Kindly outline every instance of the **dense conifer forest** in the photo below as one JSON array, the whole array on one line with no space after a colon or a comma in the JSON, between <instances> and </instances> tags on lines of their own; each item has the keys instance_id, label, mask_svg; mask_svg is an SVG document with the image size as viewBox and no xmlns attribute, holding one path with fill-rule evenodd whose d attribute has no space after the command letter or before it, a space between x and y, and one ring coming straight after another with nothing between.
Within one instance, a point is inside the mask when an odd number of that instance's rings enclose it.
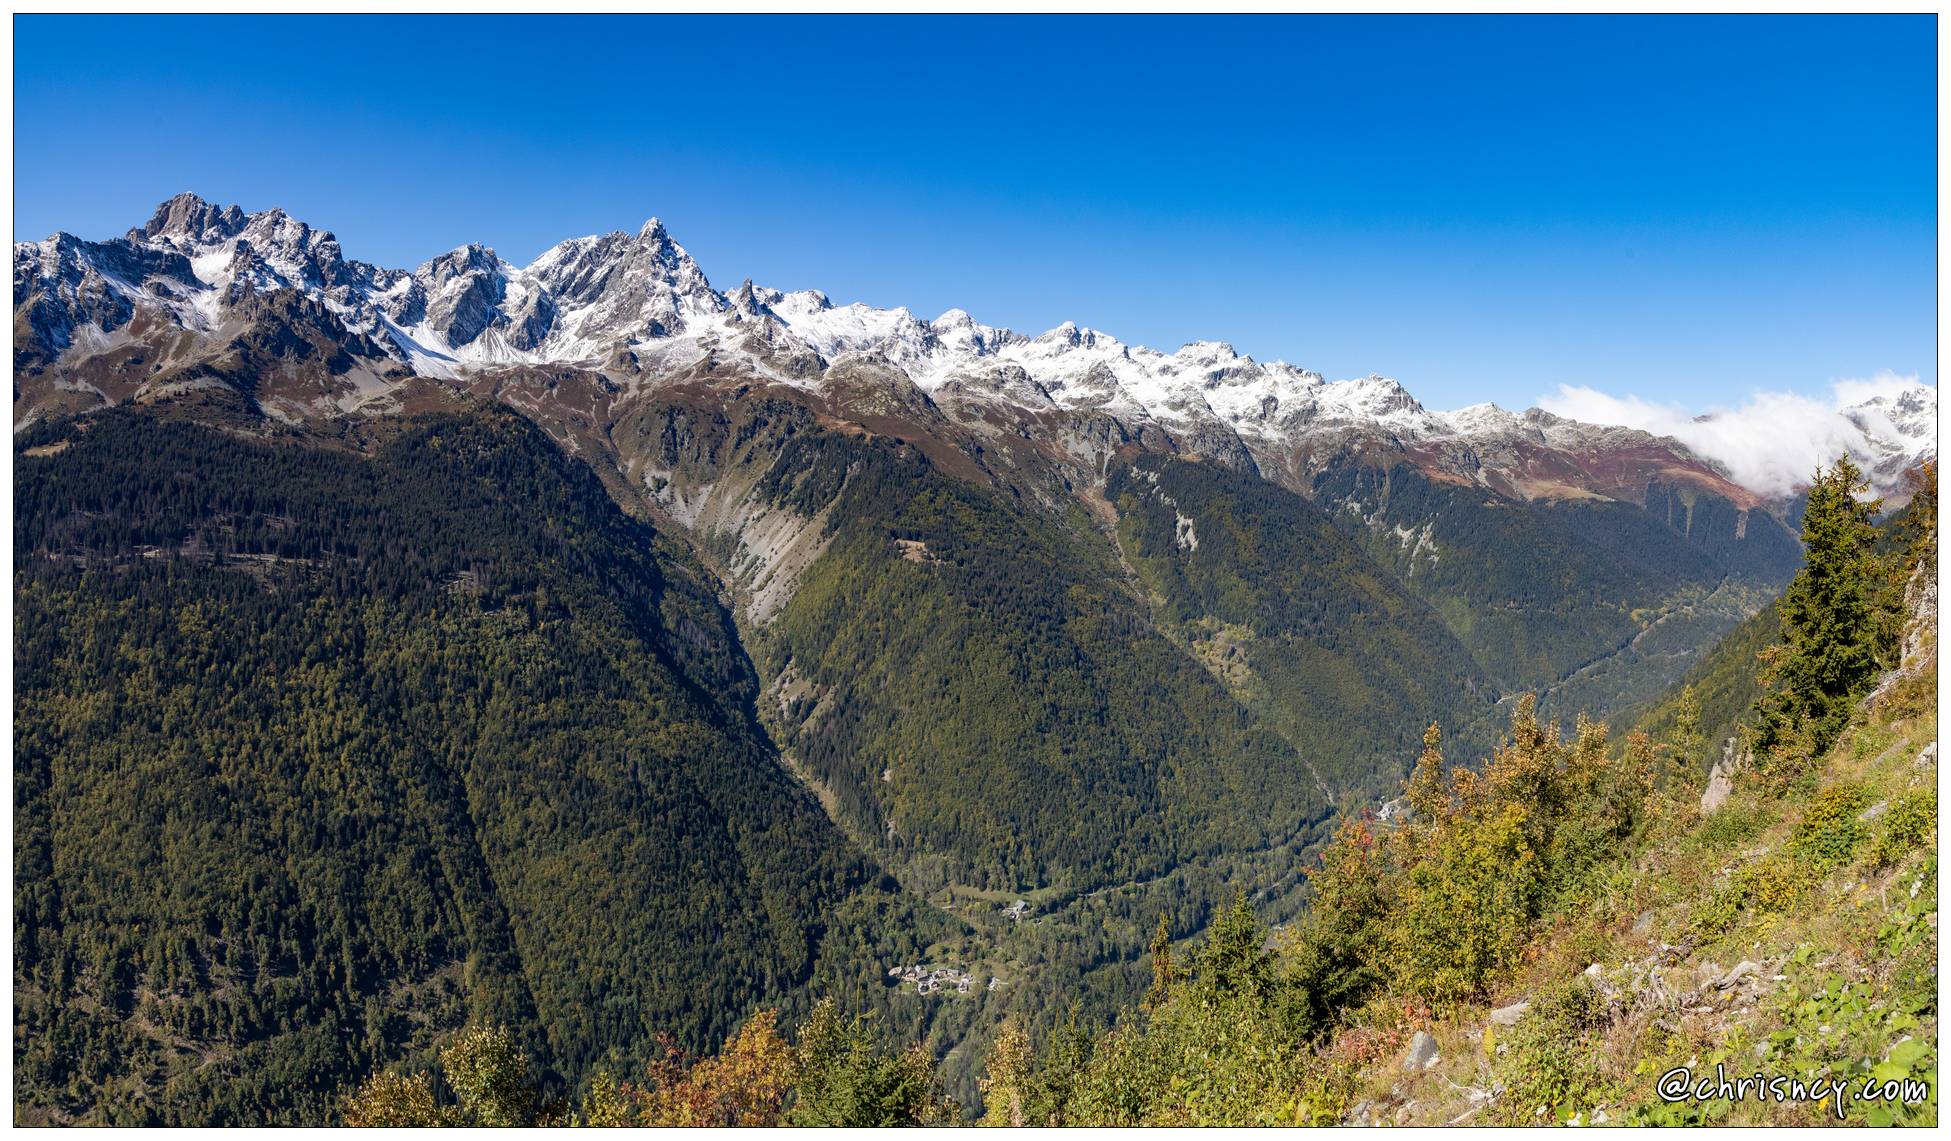
<instances>
[{"instance_id":1,"label":"dense conifer forest","mask_svg":"<svg viewBox=\"0 0 1951 1141\"><path fill-rule=\"evenodd\" d=\"M917 914L772 760L740 699L754 684L723 610L656 534L618 511L588 470L511 412L488 410L405 425L370 454L264 442L139 414L108 414L36 432L18 452L16 809L17 1097L22 1120L210 1123L324 1120L347 1076L419 1052L473 1020L509 1024L558 1081L617 1049L641 1058L653 1027L695 1048L718 1042L754 1003L820 990L864 1001L861 979L948 920Z\"/></svg>"},{"instance_id":2,"label":"dense conifer forest","mask_svg":"<svg viewBox=\"0 0 1951 1141\"><path fill-rule=\"evenodd\" d=\"M780 739L837 799L843 816L863 835L883 838L891 859L905 863L939 855L937 882L1017 892L1157 878L1192 856L1262 848L1286 840L1326 815L1328 804L1297 749L1257 720L1193 659L1156 631L1116 578L1115 550L1074 515L1068 527L1000 501L994 492L938 474L913 450L857 444L838 436L797 437L786 445L764 490L784 503L831 507L833 543L759 646L769 669L792 670L802 686L780 717Z\"/></svg>"},{"instance_id":3,"label":"dense conifer forest","mask_svg":"<svg viewBox=\"0 0 1951 1141\"><path fill-rule=\"evenodd\" d=\"M1297 495L1257 477L1208 463L1149 457L1112 471L1105 493L1119 509L1119 539L1170 627L1215 665L1242 698L1320 768L1331 787L1379 793L1391 789L1401 775L1401 758L1413 754L1419 730L1395 715L1409 708L1456 727L1471 743L1488 743L1493 688L1478 665L1427 605L1366 557L1324 512Z\"/></svg>"}]
</instances>

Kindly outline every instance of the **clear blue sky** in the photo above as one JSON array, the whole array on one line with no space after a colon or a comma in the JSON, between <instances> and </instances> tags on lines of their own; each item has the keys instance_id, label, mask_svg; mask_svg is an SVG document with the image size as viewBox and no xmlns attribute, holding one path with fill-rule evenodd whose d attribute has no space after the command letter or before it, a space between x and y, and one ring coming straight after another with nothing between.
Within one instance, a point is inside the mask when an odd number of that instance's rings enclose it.
<instances>
[{"instance_id":1,"label":"clear blue sky","mask_svg":"<svg viewBox=\"0 0 1951 1141\"><path fill-rule=\"evenodd\" d=\"M1935 381L1935 17L1748 18L774 19L435 17L17 17L15 21L16 236L120 234L174 192L290 212L338 235L349 257L406 266L473 239L522 264L558 239L663 219L722 288L744 279L934 314L959 305L983 321L1036 332L1070 318L1158 348L1207 337L1342 377L1383 371L1438 408L1489 399L1521 407L1562 381L1699 406L1765 387L1820 394L1830 379L1889 369Z\"/></svg>"}]
</instances>

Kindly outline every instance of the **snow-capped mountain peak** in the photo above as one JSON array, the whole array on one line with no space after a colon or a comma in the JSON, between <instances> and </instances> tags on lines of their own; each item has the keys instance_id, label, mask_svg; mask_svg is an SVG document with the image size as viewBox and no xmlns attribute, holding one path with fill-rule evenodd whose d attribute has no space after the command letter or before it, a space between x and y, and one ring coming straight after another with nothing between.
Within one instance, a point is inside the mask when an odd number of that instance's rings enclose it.
<instances>
[{"instance_id":1,"label":"snow-capped mountain peak","mask_svg":"<svg viewBox=\"0 0 1951 1141\"><path fill-rule=\"evenodd\" d=\"M1550 447L1634 446L1653 437L1484 404L1433 414L1395 380L1377 374L1339 382L1282 361L1262 363L1220 340L1199 340L1162 353L1068 321L1035 336L983 324L958 307L927 321L906 308L834 303L819 290L780 291L746 282L724 294L655 216L638 229L566 239L519 268L479 243L458 247L409 272L346 260L335 237L275 208L251 214L183 193L159 205L148 222L118 239L93 244L65 235L15 246L15 291L33 343L17 346L17 359L45 367L66 353L97 350L147 310L196 335L217 337L248 297L290 288L312 298L346 326L422 374L447 377L481 369L540 364L623 370L634 385L706 360L743 361L752 374L817 389L829 368L853 358L896 368L924 394L952 384L960 399L1113 415L1134 425L1156 425L1208 447L1225 436L1249 450L1315 452L1361 437L1396 447L1474 447L1500 441ZM1889 480L1935 449L1935 388L1921 385L1869 399L1843 412L1869 470Z\"/></svg>"},{"instance_id":2,"label":"snow-capped mountain peak","mask_svg":"<svg viewBox=\"0 0 1951 1141\"><path fill-rule=\"evenodd\" d=\"M128 231L127 238L132 241L147 241L171 244L179 242L192 246L214 243L236 235L246 224L248 216L236 205L220 208L191 193L183 193L163 202L145 225Z\"/></svg>"},{"instance_id":3,"label":"snow-capped mountain peak","mask_svg":"<svg viewBox=\"0 0 1951 1141\"><path fill-rule=\"evenodd\" d=\"M1881 393L1841 410L1841 417L1860 434L1863 465L1873 484L1880 489L1899 489L1902 474L1923 458L1936 456L1937 410L1935 388L1913 384L1896 393Z\"/></svg>"}]
</instances>

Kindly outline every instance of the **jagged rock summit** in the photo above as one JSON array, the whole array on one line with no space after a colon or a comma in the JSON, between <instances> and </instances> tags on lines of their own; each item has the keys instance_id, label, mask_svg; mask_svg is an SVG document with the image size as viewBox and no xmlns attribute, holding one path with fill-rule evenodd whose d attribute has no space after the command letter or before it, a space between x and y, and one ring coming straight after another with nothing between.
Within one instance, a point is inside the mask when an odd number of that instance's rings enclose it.
<instances>
[{"instance_id":1,"label":"jagged rock summit","mask_svg":"<svg viewBox=\"0 0 1951 1141\"><path fill-rule=\"evenodd\" d=\"M1199 341L1165 353L1067 322L1037 336L982 324L959 308L928 321L905 309L835 304L817 290L780 291L746 281L726 294L655 217L638 229L561 241L521 268L480 244L462 246L409 271L348 260L334 235L273 209L252 213L183 193L161 204L148 221L117 239L92 243L64 234L15 245L16 368L72 373L56 408L71 409L89 388L106 403L132 397L129 382L150 379L128 362L135 355L152 373L194 360L249 321L252 297L295 289L412 374L451 380L519 366L597 371L625 389L703 371L822 391L835 374L886 368L928 401L971 409L976 420L1075 414L1110 417L1124 438L1160 438L1303 486L1328 458L1353 450L1381 448L1406 453L1421 467L1528 499L1596 496L1642 500L1649 475L1690 481L1746 506L1754 502L1717 467L1660 436L1483 404L1448 412L1428 410L1394 379L1376 375L1340 381L1282 361L1259 362L1221 341ZM1886 485L1935 451L1935 389L1922 385L1844 412L1873 441L1864 466ZM16 426L32 421L47 404L30 382L16 399ZM119 353L116 368L88 367L90 359Z\"/></svg>"}]
</instances>

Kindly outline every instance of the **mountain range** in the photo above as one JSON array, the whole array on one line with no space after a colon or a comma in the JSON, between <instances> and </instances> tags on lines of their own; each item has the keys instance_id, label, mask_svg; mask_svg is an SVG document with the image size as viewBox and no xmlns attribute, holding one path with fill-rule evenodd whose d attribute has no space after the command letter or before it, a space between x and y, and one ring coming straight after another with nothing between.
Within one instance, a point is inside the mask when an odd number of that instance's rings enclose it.
<instances>
[{"instance_id":1,"label":"mountain range","mask_svg":"<svg viewBox=\"0 0 1951 1141\"><path fill-rule=\"evenodd\" d=\"M816 289L784 292L750 283L722 292L656 218L638 230L565 240L519 268L479 244L461 247L408 272L346 259L336 238L276 209L250 214L184 194L163 203L147 223L105 243L61 235L15 246L17 364L101 386L97 399L124 401L151 385L194 383L194 373L258 320L263 297L291 289L319 309L284 316L286 322L336 322L347 357L334 362L331 402L341 413L397 398L400 365L418 376L458 379L518 368L572 368L601 374L623 399L674 380L730 374L831 397L855 371L880 369L906 383L884 384L886 400L924 407L982 435L1040 433L1073 463L1101 462L1109 440L1210 456L1302 490L1336 455L1351 450L1393 450L1421 469L1526 500L1601 497L1642 501L1646 483L1655 479L1719 494L1745 509L1760 499L1669 438L1481 404L1450 412L1429 412L1396 381L1376 375L1337 383L1285 362L1259 363L1220 341L1199 341L1167 354L1068 323L1034 337L981 324L959 308L927 321L906 310L833 304ZM1892 491L1903 469L1935 454L1935 389L1921 384L1841 410L1871 451L1857 458ZM268 415L303 418L327 411L318 398L274 393L261 403ZM17 403L17 426L53 397L29 389Z\"/></svg>"},{"instance_id":2,"label":"mountain range","mask_svg":"<svg viewBox=\"0 0 1951 1141\"><path fill-rule=\"evenodd\" d=\"M1383 376L1341 381L1202 341L1165 354L1068 324L1037 336L745 284L722 292L661 225L558 243L524 268L469 245L407 272L346 259L335 237L275 210L251 214L182 194L117 240L59 236L15 247L16 596L31 650L19 668L17 913L32 916L16 1036L54 1034L73 1048L32 1060L47 1120L80 1120L108 1105L159 1120L315 1120L337 1076L410 1054L465 1017L521 1020L564 1081L601 1062L642 1061L661 1028L709 1046L754 1003L845 992L938 1050L967 1098L980 1045L1007 1014L1051 1026L1071 1000L1114 1011L1145 985L1137 964L1161 911L1187 935L1239 886L1276 922L1304 906L1302 857L1341 813L1393 792L1435 720L1461 758L1487 753L1518 694L1536 691L1547 714L1625 717L1654 699L1786 583L1800 563L1794 501L1757 493L1672 438L1487 405L1435 413ZM1935 390L1923 386L1861 413L1885 481L1934 452ZM997 984L962 1001L904 992L884 971L893 955L989 971ZM179 884L140 938L109 883L137 868ZM315 869L376 864L387 872L320 896ZM287 1090L262 1075L307 1064L322 1077ZM177 803L204 840L185 846L166 813ZM319 1028L357 1024L349 1045Z\"/></svg>"},{"instance_id":3,"label":"mountain range","mask_svg":"<svg viewBox=\"0 0 1951 1141\"><path fill-rule=\"evenodd\" d=\"M1261 363L1213 340L1163 353L1068 323L1034 337L980 323L959 309L926 321L905 309L833 304L821 292L742 285L722 292L661 224L561 242L520 268L481 245L464 246L408 272L346 258L335 236L277 210L250 213L182 194L121 238L92 243L64 234L16 246L16 429L43 417L160 398L239 399L267 422L302 425L446 406L462 393L514 405L681 531L729 541L726 571L749 596L748 613L765 620L793 590L818 541L763 507L711 457L691 456L700 408L791 406L820 425L916 447L934 468L1047 508L1079 504L1109 526L1119 512L1104 495L1115 467L1143 454L1212 464L1304 497L1441 616L1498 691L1543 690L1546 707L1618 709L1650 694L1686 664L1677 659L1739 620L1794 568L1794 498L1742 486L1722 467L1671 438L1488 404L1431 412L1395 381L1378 375L1337 382L1284 362ZM1843 410L1881 491L1900 494L1902 472L1935 454L1935 389L1920 385ZM1563 568L1565 585L1538 595L1536 575L1513 559ZM1198 524L1184 514L1182 542L1197 542ZM1587 540L1616 545L1600 558Z\"/></svg>"}]
</instances>

